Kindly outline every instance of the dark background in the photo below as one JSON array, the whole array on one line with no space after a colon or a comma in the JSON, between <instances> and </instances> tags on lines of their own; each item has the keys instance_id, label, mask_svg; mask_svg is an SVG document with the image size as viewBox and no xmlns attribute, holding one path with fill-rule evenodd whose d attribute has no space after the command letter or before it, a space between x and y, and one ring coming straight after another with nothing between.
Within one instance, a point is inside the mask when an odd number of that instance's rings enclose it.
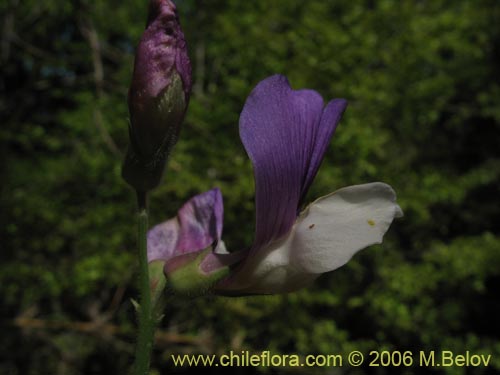
<instances>
[{"instance_id":1,"label":"dark background","mask_svg":"<svg viewBox=\"0 0 500 375\"><path fill-rule=\"evenodd\" d=\"M447 350L493 355L489 368L319 368L318 373L361 374L490 374L500 372L500 306L498 295L500 276L500 105L500 8L497 0L456 1L268 0L177 1L193 65L194 87L187 117L163 183L151 196L151 225L172 216L188 197L217 186L223 190L225 208L224 239L231 250L252 242L254 214L252 168L238 137L238 116L249 92L262 79L274 73L286 74L294 88L314 88L326 99L345 97L350 103L309 194L309 201L346 185L382 180L394 187L406 217L393 223L383 243L361 252L347 266L321 277L313 286L296 293L271 297L171 299L158 332L152 373L188 373L190 368L173 368L169 354L270 350L274 353L325 354L377 350ZM136 283L134 194L120 178L121 161L128 142L126 95L131 75L134 48L144 27L148 1L5 0L0 3L0 260L0 374L125 374L133 358L135 320L130 298L137 296ZM237 369L233 372L310 373L311 369Z\"/></svg>"}]
</instances>

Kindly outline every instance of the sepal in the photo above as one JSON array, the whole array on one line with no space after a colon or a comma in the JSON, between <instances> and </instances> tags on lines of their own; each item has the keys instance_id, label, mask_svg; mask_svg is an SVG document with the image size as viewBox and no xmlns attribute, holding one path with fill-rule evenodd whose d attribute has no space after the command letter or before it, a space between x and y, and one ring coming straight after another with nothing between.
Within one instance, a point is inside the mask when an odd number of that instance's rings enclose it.
<instances>
[{"instance_id":1,"label":"sepal","mask_svg":"<svg viewBox=\"0 0 500 375\"><path fill-rule=\"evenodd\" d=\"M229 266L225 265L214 269L206 270L202 265L206 258L213 256L213 247L211 246L199 252L184 254L171 259L165 262L164 269L168 284L168 288L175 294L193 297L210 294L213 287L217 282L228 275L229 271Z\"/></svg>"}]
</instances>

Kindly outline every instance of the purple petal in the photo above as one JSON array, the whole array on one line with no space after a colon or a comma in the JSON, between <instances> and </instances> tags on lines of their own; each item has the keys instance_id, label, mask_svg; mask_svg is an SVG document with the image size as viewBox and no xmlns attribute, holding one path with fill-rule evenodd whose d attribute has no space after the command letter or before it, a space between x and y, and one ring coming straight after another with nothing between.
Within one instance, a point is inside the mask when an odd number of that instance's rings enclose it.
<instances>
[{"instance_id":1,"label":"purple petal","mask_svg":"<svg viewBox=\"0 0 500 375\"><path fill-rule=\"evenodd\" d=\"M178 213L177 217L171 219L152 228L148 233L148 261L159 260L167 260L180 255L195 252L206 248L214 243L219 241L222 233L223 219L223 207L222 196L220 190L216 188L198 195L192 198L182 206Z\"/></svg>"},{"instance_id":2,"label":"purple petal","mask_svg":"<svg viewBox=\"0 0 500 375\"><path fill-rule=\"evenodd\" d=\"M240 136L253 164L256 189L256 230L253 248L258 248L286 234L294 224L300 201L305 195L318 169L329 142L346 104L344 100L332 101L323 112L323 101L320 95L312 90L292 90L286 78L280 75L274 75L260 82L248 97L240 118Z\"/></svg>"},{"instance_id":3,"label":"purple petal","mask_svg":"<svg viewBox=\"0 0 500 375\"><path fill-rule=\"evenodd\" d=\"M319 168L330 141L335 131L339 121L347 106L347 101L343 99L335 99L330 101L324 109L322 115L317 131L308 170L302 188L300 203L302 202Z\"/></svg>"}]
</instances>

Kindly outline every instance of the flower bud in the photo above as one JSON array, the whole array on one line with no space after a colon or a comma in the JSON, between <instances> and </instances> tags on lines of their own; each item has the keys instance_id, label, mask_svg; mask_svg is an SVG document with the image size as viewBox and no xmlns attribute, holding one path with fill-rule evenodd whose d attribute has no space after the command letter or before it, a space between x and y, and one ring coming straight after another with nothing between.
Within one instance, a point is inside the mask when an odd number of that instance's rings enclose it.
<instances>
[{"instance_id":1,"label":"flower bud","mask_svg":"<svg viewBox=\"0 0 500 375\"><path fill-rule=\"evenodd\" d=\"M191 67L187 52L187 48L179 22L175 5L169 0L151 0L147 25L138 46L135 58L134 71L128 97L130 120L129 131L130 143L123 167L122 176L131 186L140 191L148 191L159 184L166 161L177 140L181 124L188 105L191 86Z\"/></svg>"}]
</instances>

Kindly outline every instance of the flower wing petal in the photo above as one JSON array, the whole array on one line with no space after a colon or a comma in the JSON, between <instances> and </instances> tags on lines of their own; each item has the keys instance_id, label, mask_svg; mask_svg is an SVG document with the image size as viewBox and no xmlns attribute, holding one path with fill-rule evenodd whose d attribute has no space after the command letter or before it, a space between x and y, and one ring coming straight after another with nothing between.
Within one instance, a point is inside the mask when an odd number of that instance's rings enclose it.
<instances>
[{"instance_id":1,"label":"flower wing petal","mask_svg":"<svg viewBox=\"0 0 500 375\"><path fill-rule=\"evenodd\" d=\"M216 188L193 197L187 201L178 212L177 216L152 228L148 233L148 261L159 260L167 260L180 255L194 252L206 248L214 243L219 242L222 233L223 219L223 205L222 196L220 190Z\"/></svg>"},{"instance_id":2,"label":"flower wing petal","mask_svg":"<svg viewBox=\"0 0 500 375\"><path fill-rule=\"evenodd\" d=\"M395 217L402 216L402 211L396 203L396 197L392 187L383 183L371 183L343 188L317 200L304 210L288 236L262 249L235 270L231 276L218 285L219 294L235 295L256 294L272 294L293 291L308 285L322 273L334 270L347 263L356 252L375 243L379 243Z\"/></svg>"},{"instance_id":3,"label":"flower wing petal","mask_svg":"<svg viewBox=\"0 0 500 375\"><path fill-rule=\"evenodd\" d=\"M395 217L402 217L402 212L396 201L395 191L387 184L377 182L343 188L314 202L301 214L294 229L294 239L290 242L291 260L293 264L308 273L324 273L340 267L349 261L356 252L373 244L381 243L384 235Z\"/></svg>"}]
</instances>

